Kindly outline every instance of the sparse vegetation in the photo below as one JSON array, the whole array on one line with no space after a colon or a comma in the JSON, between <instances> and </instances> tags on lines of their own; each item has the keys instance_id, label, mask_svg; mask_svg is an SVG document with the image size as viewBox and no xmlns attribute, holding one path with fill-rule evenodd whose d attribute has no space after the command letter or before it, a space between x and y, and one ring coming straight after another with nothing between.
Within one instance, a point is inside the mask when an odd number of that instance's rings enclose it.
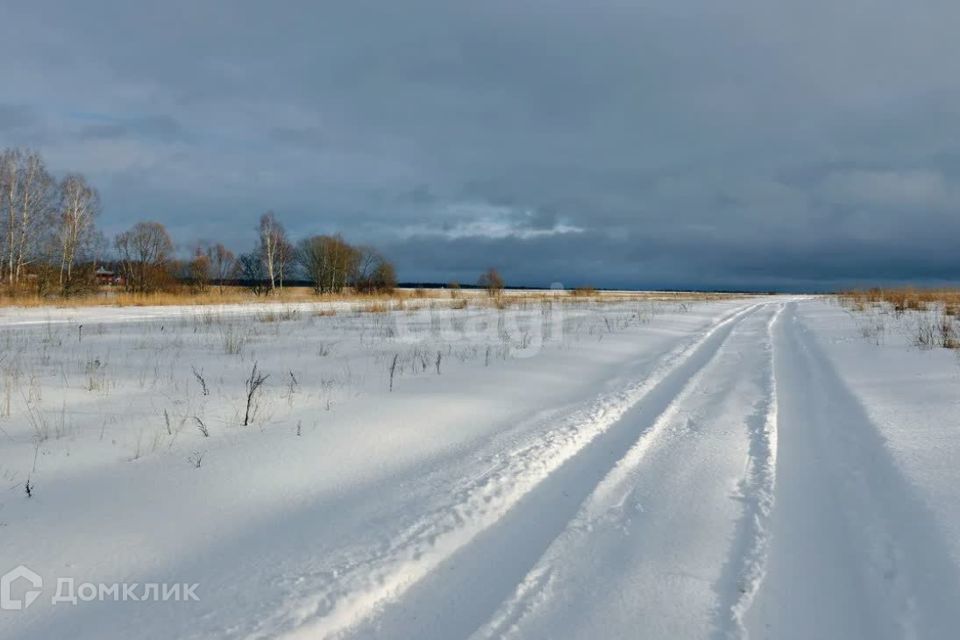
<instances>
[{"instance_id":1,"label":"sparse vegetation","mask_svg":"<svg viewBox=\"0 0 960 640\"><path fill-rule=\"evenodd\" d=\"M394 355L389 368L389 389L392 393L394 385L394 380L398 364L399 354L394 354Z\"/></svg>"},{"instance_id":2,"label":"sparse vegetation","mask_svg":"<svg viewBox=\"0 0 960 640\"><path fill-rule=\"evenodd\" d=\"M256 401L256 397L262 386L269 377L269 375L258 371L258 366L255 361L250 376L246 381L246 401L243 426L248 426L255 413L257 408Z\"/></svg>"},{"instance_id":3,"label":"sparse vegetation","mask_svg":"<svg viewBox=\"0 0 960 640\"><path fill-rule=\"evenodd\" d=\"M406 379L455 375L462 367L496 367L533 349L593 340L640 325L665 309L674 312L680 300L671 294L599 295L595 298L569 296L550 291L504 291L499 304L480 289L462 290L456 299L443 289L399 290L390 295L360 295L346 292L317 303L313 291L286 288L274 301L249 310L200 305L161 312L161 317L109 324L95 319L100 312L109 318L113 312L91 310L83 323L56 321L57 311L46 321L6 328L0 341L0 427L5 433L23 429L11 441L24 460L24 472L43 473L46 460L97 444L107 459L133 461L170 450L182 460L208 440L211 446L244 425L275 426L304 437L310 433L304 410L336 411L339 406L373 391L394 391ZM239 288L208 286L204 292L136 294L136 300L166 301L239 299L251 303L255 296ZM282 382L271 387L265 370L283 371ZM36 314L27 308L12 313ZM387 374L370 377L373 370Z\"/></svg>"},{"instance_id":4,"label":"sparse vegetation","mask_svg":"<svg viewBox=\"0 0 960 640\"><path fill-rule=\"evenodd\" d=\"M503 278L495 268L489 268L478 280L478 286L486 290L488 296L492 299L499 301L503 293L505 287L505 283Z\"/></svg>"},{"instance_id":5,"label":"sparse vegetation","mask_svg":"<svg viewBox=\"0 0 960 640\"><path fill-rule=\"evenodd\" d=\"M209 395L209 391L208 387L202 371L197 371L196 367L191 367L194 376L200 385L201 389L202 395L207 396Z\"/></svg>"},{"instance_id":6,"label":"sparse vegetation","mask_svg":"<svg viewBox=\"0 0 960 640\"><path fill-rule=\"evenodd\" d=\"M957 315L960 308L960 290L940 289L897 288L893 289L875 289L845 292L838 295L839 302L853 314L861 336L879 345L888 331L887 322L894 323L900 331L906 333L913 345L921 349L945 348L950 349L960 349L960 328Z\"/></svg>"}]
</instances>

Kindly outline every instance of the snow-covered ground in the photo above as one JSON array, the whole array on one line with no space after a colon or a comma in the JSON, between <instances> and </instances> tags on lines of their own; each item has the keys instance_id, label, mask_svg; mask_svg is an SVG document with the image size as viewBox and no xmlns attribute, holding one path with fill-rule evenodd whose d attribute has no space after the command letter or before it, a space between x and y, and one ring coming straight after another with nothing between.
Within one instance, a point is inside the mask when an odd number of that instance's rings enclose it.
<instances>
[{"instance_id":1,"label":"snow-covered ground","mask_svg":"<svg viewBox=\"0 0 960 640\"><path fill-rule=\"evenodd\" d=\"M861 322L830 300L799 297L560 302L534 299L509 308L450 308L450 301L420 301L388 313L358 313L348 304L214 308L1 310L0 318L0 574L21 564L43 579L40 595L26 609L0 611L1 638L723 638L952 638L960 625L960 368L948 350L921 351L896 332L868 341ZM79 591L70 603L67 581L82 585L127 587L141 601ZM268 378L250 399L250 424L243 426L253 365ZM196 599L151 597L182 584L196 585ZM20 578L10 596L21 600L29 585Z\"/></svg>"}]
</instances>

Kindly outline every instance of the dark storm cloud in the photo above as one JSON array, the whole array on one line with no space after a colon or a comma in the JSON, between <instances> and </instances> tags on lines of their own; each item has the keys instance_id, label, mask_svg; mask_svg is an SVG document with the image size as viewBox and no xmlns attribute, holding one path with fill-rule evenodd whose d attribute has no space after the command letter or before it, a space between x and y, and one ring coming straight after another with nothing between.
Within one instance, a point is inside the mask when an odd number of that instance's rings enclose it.
<instances>
[{"instance_id":1,"label":"dark storm cloud","mask_svg":"<svg viewBox=\"0 0 960 640\"><path fill-rule=\"evenodd\" d=\"M352 239L384 245L408 280L472 280L478 270L495 263L515 282L610 285L822 288L875 280L956 280L958 269L950 242L960 231L960 64L954 32L960 6L944 1L845 3L826 1L647 2L550 0L470 3L442 0L261 3L174 0L164 3L40 1L7 5L0 27L0 142L39 145L55 167L88 172L103 192L108 232L145 217L163 220L181 237L221 237L241 249L252 242L256 215L272 207L295 234L341 230Z\"/></svg>"}]
</instances>

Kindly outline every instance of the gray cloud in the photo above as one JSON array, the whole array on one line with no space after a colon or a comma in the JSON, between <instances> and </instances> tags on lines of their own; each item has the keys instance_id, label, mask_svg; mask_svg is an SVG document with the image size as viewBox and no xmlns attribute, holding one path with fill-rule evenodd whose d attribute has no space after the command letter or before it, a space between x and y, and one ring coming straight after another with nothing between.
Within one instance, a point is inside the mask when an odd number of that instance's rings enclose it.
<instances>
[{"instance_id":1,"label":"gray cloud","mask_svg":"<svg viewBox=\"0 0 960 640\"><path fill-rule=\"evenodd\" d=\"M959 232L960 148L960 64L953 33L960 7L944 0L876 1L866 14L857 3L744 0L628 3L618 0L460 3L443 0L260 3L173 0L156 6L120 2L39 0L7 7L0 28L0 73L6 84L0 107L0 142L39 145L56 168L86 171L102 190L108 232L145 216L167 222L181 238L221 236L239 249L252 243L255 218L263 209L274 208L295 234L341 230L355 240L381 243L397 260L403 278L414 280L472 279L484 267L496 263L515 281L542 285L554 280L616 286L825 287L892 280L957 280L949 239Z\"/></svg>"},{"instance_id":2,"label":"gray cloud","mask_svg":"<svg viewBox=\"0 0 960 640\"><path fill-rule=\"evenodd\" d=\"M4 104L0 103L0 133L10 133L23 130L28 129L35 125L39 124L39 118L32 108L28 106L20 104Z\"/></svg>"},{"instance_id":3,"label":"gray cloud","mask_svg":"<svg viewBox=\"0 0 960 640\"><path fill-rule=\"evenodd\" d=\"M81 126L78 133L78 137L83 140L90 139L108 139L139 138L156 141L172 141L181 137L185 133L177 120L169 116L148 116L122 117L84 114L80 116L75 116L71 119L90 122Z\"/></svg>"}]
</instances>

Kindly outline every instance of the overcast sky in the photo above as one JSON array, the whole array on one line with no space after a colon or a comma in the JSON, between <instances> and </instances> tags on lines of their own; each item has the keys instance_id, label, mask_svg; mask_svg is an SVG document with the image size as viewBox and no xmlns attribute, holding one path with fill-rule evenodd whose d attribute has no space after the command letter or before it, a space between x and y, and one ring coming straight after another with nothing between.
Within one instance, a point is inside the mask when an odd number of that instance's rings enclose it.
<instances>
[{"instance_id":1,"label":"overcast sky","mask_svg":"<svg viewBox=\"0 0 960 640\"><path fill-rule=\"evenodd\" d=\"M960 270L960 4L953 0L509 0L184 1L0 0L0 144L39 147L54 171L81 170L100 188L104 205L101 225L110 235L142 218L165 222L182 250L195 238L221 239L239 251L253 245L257 215L272 208L294 236L340 230L352 241L378 244L396 261L402 280L473 281L483 268L497 265L511 283L666 287L820 288L853 283L957 280Z\"/></svg>"}]
</instances>

